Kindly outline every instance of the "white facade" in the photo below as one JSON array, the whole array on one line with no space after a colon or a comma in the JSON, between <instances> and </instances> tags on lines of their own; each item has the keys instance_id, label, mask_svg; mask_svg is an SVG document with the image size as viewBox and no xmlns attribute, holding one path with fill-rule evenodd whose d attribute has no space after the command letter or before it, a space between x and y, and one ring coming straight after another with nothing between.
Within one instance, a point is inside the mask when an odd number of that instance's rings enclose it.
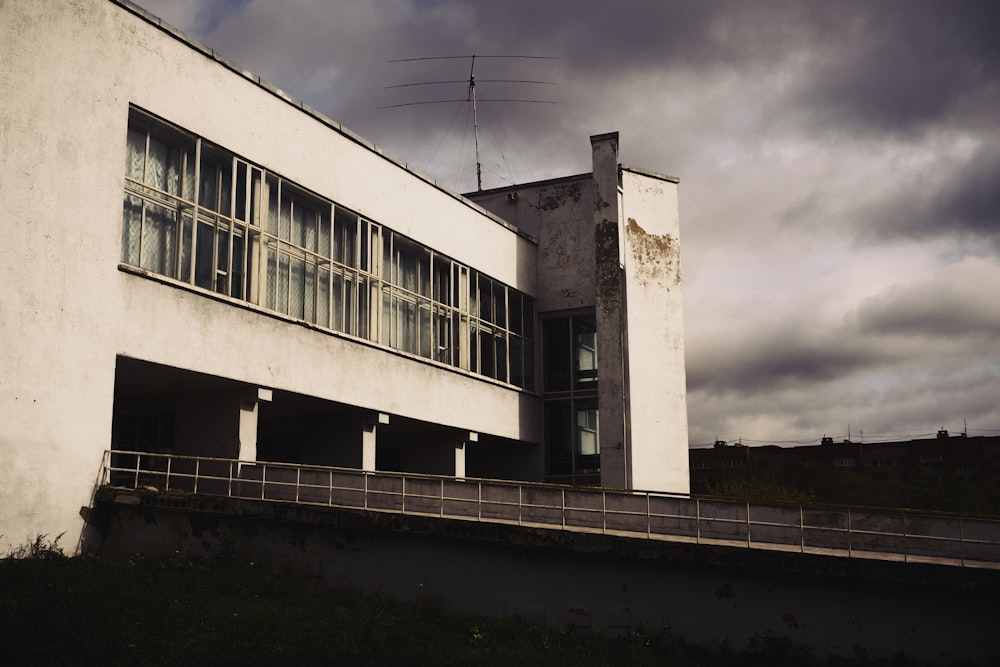
<instances>
[{"instance_id":1,"label":"white facade","mask_svg":"<svg viewBox=\"0 0 1000 667\"><path fill-rule=\"evenodd\" d=\"M559 303L548 285L573 278L547 260L546 232L484 209L420 176L359 138L128 3L111 1L10 0L0 6L0 160L0 278L5 286L0 309L0 550L41 533L78 539L104 449L114 446L240 458L272 457L310 463L542 481L547 477L541 322L566 309L594 309L593 277L559 288L578 294ZM604 400L601 409L600 463L605 484L687 492L686 415L677 259L676 181L622 170L617 224L623 244L619 290L631 316L621 323L629 360L665 345L654 357L663 374L644 364L616 367L632 397L617 407L622 449L643 473L606 458ZM578 212L588 217L573 247L593 249L594 186L586 180ZM648 248L670 247L669 271L650 280ZM625 214L663 243L643 245L629 236ZM631 477L606 478L615 464ZM647 386L657 392L656 403L640 397ZM229 194L207 201L213 186ZM338 245L338 228L354 236Z\"/></svg>"}]
</instances>

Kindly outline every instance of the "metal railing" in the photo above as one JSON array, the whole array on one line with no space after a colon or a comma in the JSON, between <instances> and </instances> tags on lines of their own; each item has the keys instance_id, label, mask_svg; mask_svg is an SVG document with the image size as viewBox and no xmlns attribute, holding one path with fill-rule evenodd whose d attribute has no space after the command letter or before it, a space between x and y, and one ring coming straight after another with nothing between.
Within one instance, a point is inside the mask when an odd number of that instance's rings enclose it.
<instances>
[{"instance_id":1,"label":"metal railing","mask_svg":"<svg viewBox=\"0 0 1000 667\"><path fill-rule=\"evenodd\" d=\"M857 508L814 508L597 488L578 488L535 483L390 472L368 472L356 469L121 451L106 451L99 485L166 492L184 492L233 498L387 512L681 542L839 556L1000 569L1000 520L887 509Z\"/></svg>"}]
</instances>

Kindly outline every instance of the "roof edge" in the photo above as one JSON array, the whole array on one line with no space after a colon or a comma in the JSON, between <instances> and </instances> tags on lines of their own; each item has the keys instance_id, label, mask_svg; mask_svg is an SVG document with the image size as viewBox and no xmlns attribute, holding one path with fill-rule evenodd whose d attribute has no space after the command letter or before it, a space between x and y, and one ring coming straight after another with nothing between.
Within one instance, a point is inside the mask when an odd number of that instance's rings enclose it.
<instances>
[{"instance_id":1,"label":"roof edge","mask_svg":"<svg viewBox=\"0 0 1000 667\"><path fill-rule=\"evenodd\" d=\"M424 182L519 236L537 245L537 240L520 230L515 226L483 208L468 198L448 188L434 179L425 175L407 163L391 155L381 148L332 119L239 65L136 4L130 0L108 0L113 4L147 22L236 74L246 79L271 94L301 111L325 126L407 172Z\"/></svg>"}]
</instances>

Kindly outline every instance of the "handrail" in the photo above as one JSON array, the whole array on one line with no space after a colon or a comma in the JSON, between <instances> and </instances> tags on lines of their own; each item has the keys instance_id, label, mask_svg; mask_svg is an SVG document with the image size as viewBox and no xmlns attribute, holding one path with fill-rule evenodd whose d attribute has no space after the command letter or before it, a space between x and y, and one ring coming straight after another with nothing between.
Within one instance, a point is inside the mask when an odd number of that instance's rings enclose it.
<instances>
[{"instance_id":1,"label":"handrail","mask_svg":"<svg viewBox=\"0 0 1000 667\"><path fill-rule=\"evenodd\" d=\"M1000 568L1000 520L922 513L909 510L768 505L725 499L694 498L678 494L575 487L529 482L363 470L348 468L111 450L104 452L100 481L105 486L172 492L186 492L259 501L283 502L548 528L555 530L626 536L658 540L862 558L948 564L961 567Z\"/></svg>"}]
</instances>

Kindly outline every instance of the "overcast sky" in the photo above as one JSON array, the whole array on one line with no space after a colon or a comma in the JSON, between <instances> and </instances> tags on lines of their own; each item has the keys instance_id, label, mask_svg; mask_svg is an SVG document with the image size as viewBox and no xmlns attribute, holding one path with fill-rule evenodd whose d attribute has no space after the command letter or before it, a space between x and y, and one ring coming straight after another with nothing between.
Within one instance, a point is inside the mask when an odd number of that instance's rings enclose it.
<instances>
[{"instance_id":1,"label":"overcast sky","mask_svg":"<svg viewBox=\"0 0 1000 667\"><path fill-rule=\"evenodd\" d=\"M141 6L456 191L476 189L469 104L382 106L467 97L464 83L394 88L398 84L469 78L469 60L390 62L432 56L532 55L553 59L477 59L479 98L520 98L556 103L481 103L479 116L484 189L590 171L590 135L619 130L621 162L679 177L690 437L694 447L720 439L755 444L816 443L822 435L871 441L932 435L941 427L974 435L1000 434L1000 4L994 0L876 1L549 0L545 1L375 0L363 2L316 0L138 0ZM552 83L489 83L486 79L519 79Z\"/></svg>"}]
</instances>

